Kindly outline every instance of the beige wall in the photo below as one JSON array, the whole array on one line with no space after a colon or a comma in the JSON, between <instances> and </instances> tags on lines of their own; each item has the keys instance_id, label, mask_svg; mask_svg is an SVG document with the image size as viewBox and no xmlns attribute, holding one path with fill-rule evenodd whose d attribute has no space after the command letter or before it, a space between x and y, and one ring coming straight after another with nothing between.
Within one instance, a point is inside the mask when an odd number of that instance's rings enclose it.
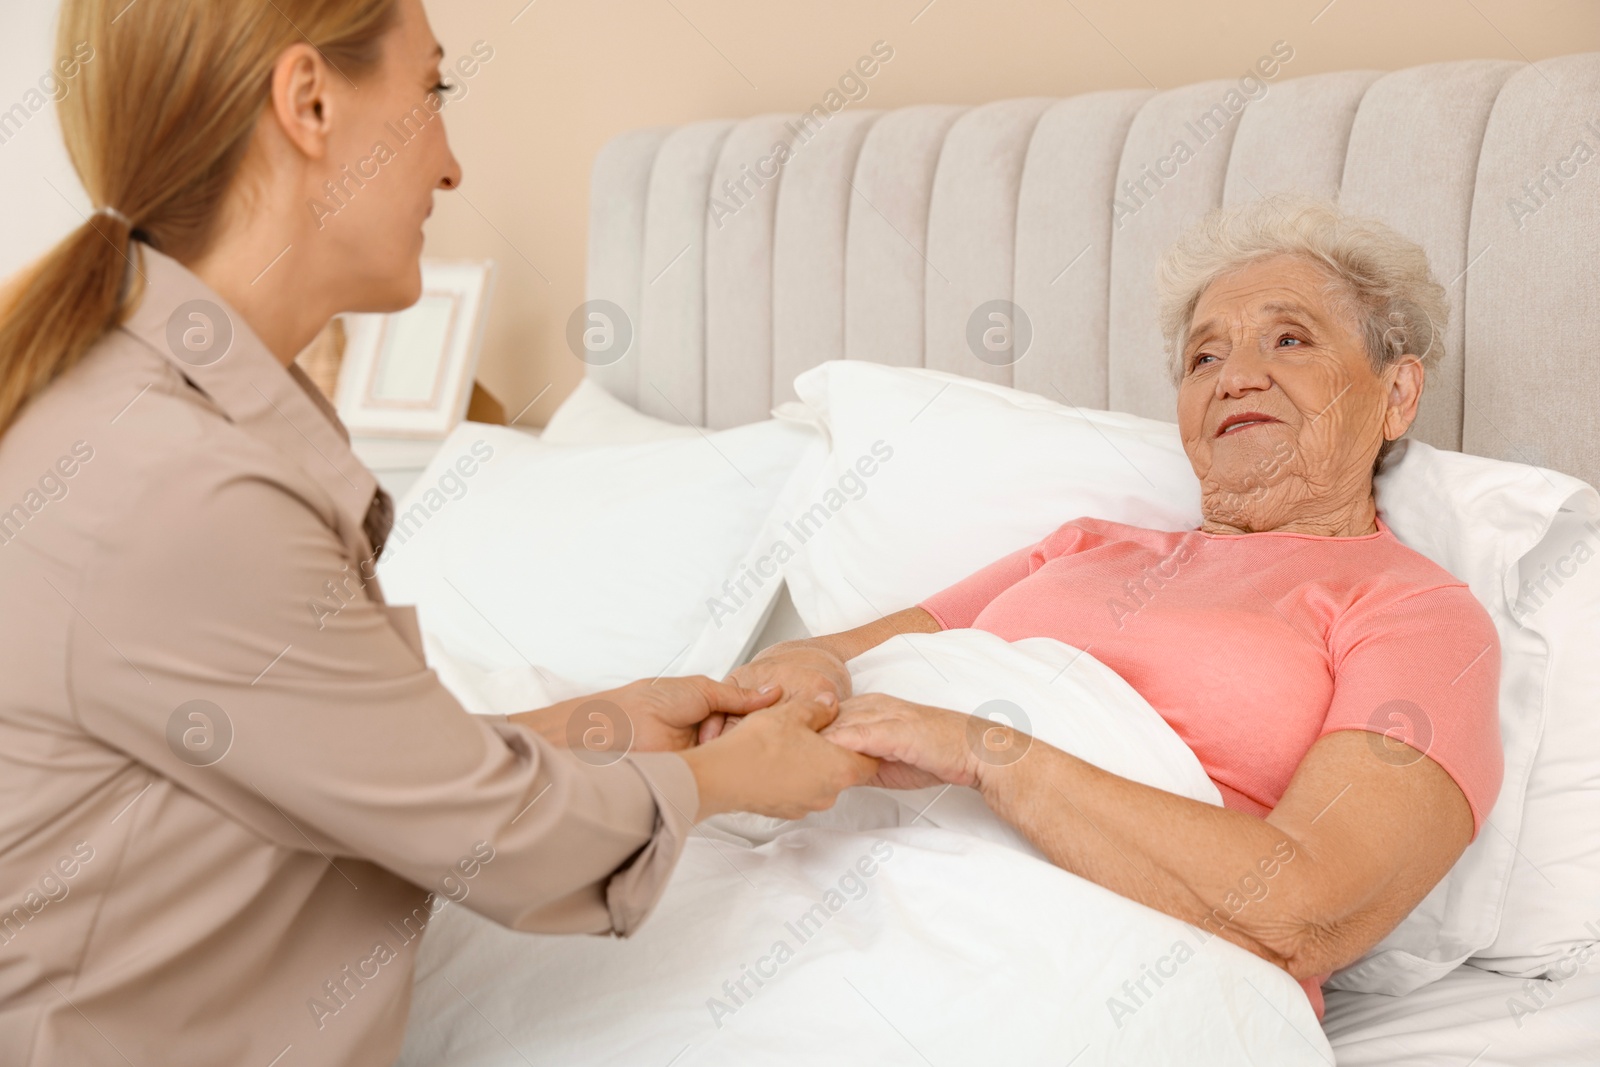
<instances>
[{"instance_id":1,"label":"beige wall","mask_svg":"<svg viewBox=\"0 0 1600 1067\"><path fill-rule=\"evenodd\" d=\"M513 415L548 385L548 391L519 421L539 426L581 377L582 366L565 347L567 316L583 301L589 166L598 148L616 132L642 126L808 109L879 39L895 54L867 83L868 97L851 107L891 107L930 102L972 104L1019 95L1063 96L1094 89L1151 85L1164 89L1213 78L1236 77L1280 39L1295 49L1280 78L1354 68L1393 69L1436 61L1482 57L1529 61L1564 53L1600 50L1600 4L1590 0L1298 0L1136 0L905 0L896 3L831 0L783 4L768 0L540 0L523 9L524 0L431 0L429 13L450 57L464 56L479 39L495 50L446 112L453 145L467 176L460 194L441 194L427 231L427 255L495 258L501 268L479 377Z\"/></svg>"}]
</instances>

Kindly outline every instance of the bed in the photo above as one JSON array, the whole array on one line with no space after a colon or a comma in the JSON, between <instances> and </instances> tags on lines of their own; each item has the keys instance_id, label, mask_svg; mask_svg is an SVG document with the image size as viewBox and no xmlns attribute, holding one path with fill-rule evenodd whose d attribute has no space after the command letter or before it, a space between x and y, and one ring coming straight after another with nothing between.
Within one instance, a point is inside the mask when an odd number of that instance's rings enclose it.
<instances>
[{"instance_id":1,"label":"bed","mask_svg":"<svg viewBox=\"0 0 1600 1067\"><path fill-rule=\"evenodd\" d=\"M1529 1067L1536 1064L1567 1065L1594 1064L1600 1053L1600 974L1578 974L1557 989L1538 982L1531 994L1524 981L1465 965L1436 982L1398 998L1333 990L1327 993L1327 1008L1323 1023L1340 1067L1365 1067L1381 1065L1470 1064L1476 1067Z\"/></svg>"},{"instance_id":2,"label":"bed","mask_svg":"<svg viewBox=\"0 0 1600 1067\"><path fill-rule=\"evenodd\" d=\"M779 115L630 131L611 140L595 159L586 307L624 324L631 341L620 358L588 359L587 380L642 414L711 431L755 424L795 397L795 377L830 360L862 361L943 372L1040 395L1073 408L1170 419L1174 399L1154 318L1154 263L1181 231L1208 209L1292 190L1337 197L1344 208L1381 217L1425 247L1452 303L1447 358L1432 376L1411 436L1438 448L1539 466L1600 484L1600 289L1594 252L1600 239L1599 165L1574 146L1599 144L1600 53L1523 64L1489 60L1293 77L1290 60L1252 81L1226 79L1166 91L1116 90L1063 99L1023 98L973 107L927 105L880 112L850 107L819 116L775 175L754 172L795 117ZM1579 1064L1600 1062L1600 962L1586 955L1576 973L1526 979L1467 963L1400 996L1329 989L1323 1030L1338 1064ZM1021 359L985 360L969 340L973 310L991 305L1028 322L1032 339ZM419 968L419 1007L439 1035L441 1012L473 1026L489 990L440 991L443 969ZM754 645L806 632L786 596L778 596ZM465 1045L408 1040L409 1063ZM499 1034L504 1062L533 1062L530 1051ZM469 926L454 927L452 944L477 936Z\"/></svg>"},{"instance_id":3,"label":"bed","mask_svg":"<svg viewBox=\"0 0 1600 1067\"><path fill-rule=\"evenodd\" d=\"M1412 435L1443 448L1535 463L1600 482L1600 368L1589 355L1600 347L1600 283L1593 254L1600 237L1600 200L1594 180L1547 178L1546 167L1568 158L1600 94L1600 55L1586 53L1529 65L1492 60L1283 79L1202 145L1193 126L1236 86L1225 80L1160 92L1124 89L1064 99L1015 99L972 108L941 106L838 113L783 169L777 185L713 226L706 203L781 136L785 115L636 131L611 140L595 162L588 296L615 301L638 325L638 357L588 371L613 394L650 414L719 428L766 417L800 371L829 358L933 367L1063 398L1081 406L1170 418L1174 394L1162 372L1162 345L1151 310L1155 259L1204 210L1290 189L1336 196L1345 208L1379 215L1423 245L1451 296L1450 358L1431 381ZM1591 978L1520 1029L1506 1015L1521 981L1473 969L1402 998L1331 992L1326 1025L1341 1063L1600 1063L1600 986ZM1012 300L1034 320L1035 349L1011 367L983 365L965 345L966 310L992 299ZM1183 139L1197 149L1175 177L1151 181L1149 169ZM1116 199L1135 210L1114 223Z\"/></svg>"}]
</instances>

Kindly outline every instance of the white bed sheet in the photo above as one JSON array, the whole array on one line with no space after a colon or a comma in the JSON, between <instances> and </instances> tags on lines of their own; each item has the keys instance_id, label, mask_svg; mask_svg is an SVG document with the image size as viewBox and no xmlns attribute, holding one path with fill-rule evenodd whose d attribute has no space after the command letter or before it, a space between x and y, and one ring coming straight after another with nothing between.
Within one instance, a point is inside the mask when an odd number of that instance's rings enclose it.
<instances>
[{"instance_id":1,"label":"white bed sheet","mask_svg":"<svg viewBox=\"0 0 1600 1067\"><path fill-rule=\"evenodd\" d=\"M628 939L553 937L507 931L458 907L439 912L419 953L413 1009L400 1067L448 1063L456 1067L666 1064L737 1067L760 1063L998 1063L1047 1067L1153 1063L1323 1067L1333 1060L1305 994L1288 975L1240 948L1053 865L966 789L849 790L832 809L796 822L728 814L705 821L690 839L650 922ZM952 630L889 642L851 661L856 689L972 709L997 704L1038 738L1131 779L1215 805L1221 799L1192 752L1128 684L1089 654L1043 637L1008 643L984 631Z\"/></svg>"},{"instance_id":2,"label":"white bed sheet","mask_svg":"<svg viewBox=\"0 0 1600 1067\"><path fill-rule=\"evenodd\" d=\"M1325 993L1326 1008L1323 1025L1340 1067L1433 1067L1446 1064L1461 1067L1586 1067L1600 1066L1600 971L1576 974L1563 982L1511 978L1465 964L1438 981L1400 997L1330 990Z\"/></svg>"}]
</instances>

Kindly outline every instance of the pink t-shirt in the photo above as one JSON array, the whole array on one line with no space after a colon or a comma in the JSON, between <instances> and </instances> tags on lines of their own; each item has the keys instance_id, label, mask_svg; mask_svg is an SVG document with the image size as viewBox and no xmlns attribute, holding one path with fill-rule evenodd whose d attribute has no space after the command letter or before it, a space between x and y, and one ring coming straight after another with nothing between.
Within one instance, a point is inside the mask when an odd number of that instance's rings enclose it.
<instances>
[{"instance_id":1,"label":"pink t-shirt","mask_svg":"<svg viewBox=\"0 0 1600 1067\"><path fill-rule=\"evenodd\" d=\"M1453 778L1471 806L1475 838L1499 791L1504 765L1498 725L1499 641L1491 619L1466 586L1420 554L1400 544L1380 517L1376 534L1341 538L1282 532L1231 535L1156 531L1086 517L1067 523L1039 543L1015 551L920 604L945 628L978 628L1011 640L1045 635L1091 653L1135 688L1192 748L1229 808L1264 817L1276 806L1308 749L1321 735L1351 729L1384 733L1424 752ZM1320 1020L1322 1014L1321 977L1303 982Z\"/></svg>"}]
</instances>

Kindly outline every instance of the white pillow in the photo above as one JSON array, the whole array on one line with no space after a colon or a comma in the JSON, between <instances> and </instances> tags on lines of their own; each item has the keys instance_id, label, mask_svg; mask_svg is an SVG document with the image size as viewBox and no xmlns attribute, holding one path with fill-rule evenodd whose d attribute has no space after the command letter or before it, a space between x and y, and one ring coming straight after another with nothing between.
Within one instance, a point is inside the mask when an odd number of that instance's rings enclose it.
<instances>
[{"instance_id":1,"label":"white pillow","mask_svg":"<svg viewBox=\"0 0 1600 1067\"><path fill-rule=\"evenodd\" d=\"M1184 530L1200 523L1199 488L1173 425L1126 414L1068 408L1039 396L938 372L853 361L824 363L796 378L795 389L806 409L827 428L832 444L820 483L846 489L795 523L801 549L785 573L796 610L813 634L834 633L913 605L1024 544L1039 540L1071 518L1088 515L1164 530Z\"/></svg>"},{"instance_id":2,"label":"white pillow","mask_svg":"<svg viewBox=\"0 0 1600 1067\"><path fill-rule=\"evenodd\" d=\"M589 691L664 674L704 673L719 677L732 667L761 624L779 583L744 584L748 594L731 608L725 585L736 585L782 490L793 479L807 488L823 448L819 436L805 427L771 421L691 438L632 445L552 445L505 427L466 422L455 430L396 509L395 528L377 571L389 601L414 604L430 647L459 662L441 671L442 679L503 674L544 677L546 692ZM496 705L517 697L517 689L502 685L480 710L519 710Z\"/></svg>"},{"instance_id":3,"label":"white pillow","mask_svg":"<svg viewBox=\"0 0 1600 1067\"><path fill-rule=\"evenodd\" d=\"M1536 550L1523 558L1516 600L1524 624L1549 642L1550 662L1546 693L1547 717L1527 789L1516 861L1512 867L1506 907L1497 938L1468 961L1479 967L1522 978L1568 978L1600 940L1600 495L1586 485L1567 503ZM1566 489L1566 479L1555 475L1553 497Z\"/></svg>"},{"instance_id":4,"label":"white pillow","mask_svg":"<svg viewBox=\"0 0 1600 1067\"><path fill-rule=\"evenodd\" d=\"M602 387L584 378L555 411L541 433L540 439L548 444L628 444L699 436L699 430L689 425L669 422L646 415L617 399Z\"/></svg>"},{"instance_id":5,"label":"white pillow","mask_svg":"<svg viewBox=\"0 0 1600 1067\"><path fill-rule=\"evenodd\" d=\"M1466 582L1495 623L1501 646L1500 725L1505 767L1501 791L1479 835L1448 874L1398 927L1361 960L1340 971L1325 984L1332 988L1399 995L1437 979L1494 941L1503 917L1513 922L1532 902L1507 894L1523 855L1518 842L1529 820L1524 805L1540 742L1557 701L1546 680L1551 660L1547 641L1525 625L1514 608L1521 563L1540 547L1565 503L1590 491L1581 481L1557 472L1434 448L1421 441L1404 440L1387 459L1375 482L1378 510L1398 539Z\"/></svg>"},{"instance_id":6,"label":"white pillow","mask_svg":"<svg viewBox=\"0 0 1600 1067\"><path fill-rule=\"evenodd\" d=\"M852 362L827 363L800 376L794 384L807 410L831 435L831 450L819 480L824 485L840 477L876 445L889 455L859 497L832 511L784 572L800 616L813 633L835 632L917 603L1014 549L1038 540L1072 518L1090 516L1161 530L1186 530L1200 525L1199 488L1174 425L1123 414L1071 408L1039 396L932 371ZM1490 822L1434 892L1375 951L1329 983L1344 988L1396 993L1430 982L1495 940L1520 829L1523 792L1544 714L1541 687L1547 652L1514 622L1508 603L1519 558L1539 542L1565 496L1535 469L1415 446L1396 451L1377 487L1378 507L1398 539L1462 578L1496 618L1504 646L1500 712L1508 773Z\"/></svg>"}]
</instances>

